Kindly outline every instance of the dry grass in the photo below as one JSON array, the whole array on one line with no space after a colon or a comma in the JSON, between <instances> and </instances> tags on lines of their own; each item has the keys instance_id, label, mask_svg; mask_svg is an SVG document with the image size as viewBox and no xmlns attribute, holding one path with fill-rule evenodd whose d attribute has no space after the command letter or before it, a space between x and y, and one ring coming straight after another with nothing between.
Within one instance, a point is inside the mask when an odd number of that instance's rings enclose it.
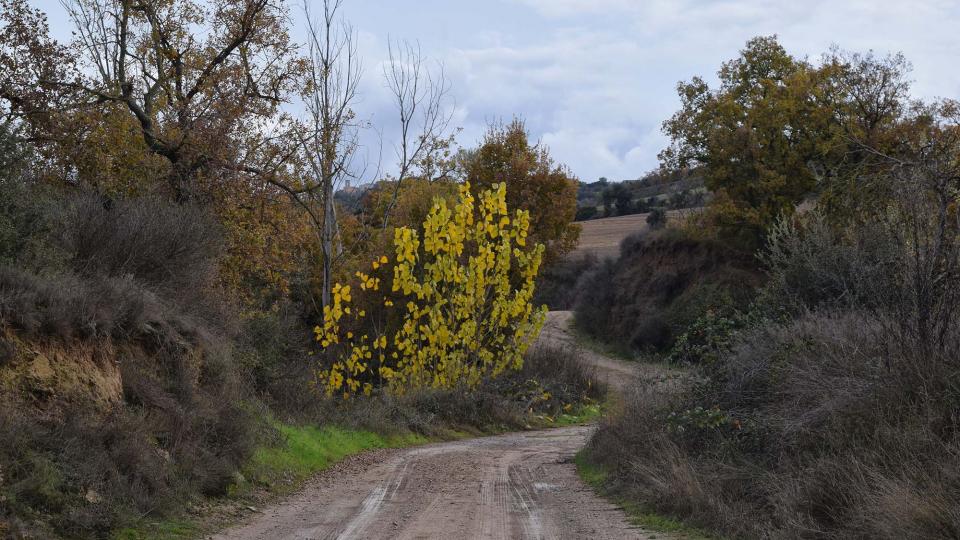
<instances>
[{"instance_id":1,"label":"dry grass","mask_svg":"<svg viewBox=\"0 0 960 540\"><path fill-rule=\"evenodd\" d=\"M599 258L614 257L618 256L621 242L630 235L646 230L648 227L646 222L647 214L635 214L623 216L585 221L580 223L582 228L577 249L566 256L570 259L579 259L591 254Z\"/></svg>"},{"instance_id":2,"label":"dry grass","mask_svg":"<svg viewBox=\"0 0 960 540\"><path fill-rule=\"evenodd\" d=\"M601 259L609 257L616 258L620 252L620 246L624 239L632 235L648 230L647 218L649 214L644 213L584 221L579 223L582 228L577 249L567 255L567 259L579 259L591 254ZM693 209L666 211L669 221L681 220L684 216L699 210Z\"/></svg>"},{"instance_id":3,"label":"dry grass","mask_svg":"<svg viewBox=\"0 0 960 540\"><path fill-rule=\"evenodd\" d=\"M891 358L888 352L899 348L894 335L882 332L886 323L858 314L816 314L789 323L751 330L711 376L689 392L672 396L643 385L627 396L623 414L605 419L592 442L590 456L611 471L610 489L643 506L737 538L804 538L843 539L956 538L960 532L960 439L957 435L955 372L949 358L923 358L905 351ZM917 364L925 365L926 376L922 382L911 377Z\"/></svg>"}]
</instances>

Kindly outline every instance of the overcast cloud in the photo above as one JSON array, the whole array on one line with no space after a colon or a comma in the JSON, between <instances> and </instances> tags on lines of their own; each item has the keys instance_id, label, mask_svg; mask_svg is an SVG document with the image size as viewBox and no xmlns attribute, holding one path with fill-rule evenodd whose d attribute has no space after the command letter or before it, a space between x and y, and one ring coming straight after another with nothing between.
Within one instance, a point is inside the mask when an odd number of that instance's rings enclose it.
<instances>
[{"instance_id":1,"label":"overcast cloud","mask_svg":"<svg viewBox=\"0 0 960 540\"><path fill-rule=\"evenodd\" d=\"M656 154L667 144L659 126L679 105L674 89L677 82L699 74L711 81L721 62L730 58L753 36L775 34L792 54L815 58L835 43L845 49L904 53L913 64L914 94L920 98L959 97L960 2L951 0L890 1L878 0L827 1L731 0L497 0L467 2L430 0L345 0L344 14L359 32L365 68L363 99L356 109L383 127L384 161L391 160L395 123L381 72L388 37L419 41L426 55L444 64L456 105L454 123L463 128L459 143L473 147L489 122L522 115L533 137L546 144L557 161L567 164L582 180L637 178L657 165ZM58 36L70 36L56 0L35 0L34 4L48 11Z\"/></svg>"}]
</instances>

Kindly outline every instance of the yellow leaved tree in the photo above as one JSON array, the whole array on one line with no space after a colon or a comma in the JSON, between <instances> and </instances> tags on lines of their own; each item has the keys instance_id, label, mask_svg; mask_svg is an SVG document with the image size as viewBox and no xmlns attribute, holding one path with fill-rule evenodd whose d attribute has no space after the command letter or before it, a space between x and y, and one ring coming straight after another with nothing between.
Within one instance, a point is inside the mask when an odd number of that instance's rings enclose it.
<instances>
[{"instance_id":1,"label":"yellow leaved tree","mask_svg":"<svg viewBox=\"0 0 960 540\"><path fill-rule=\"evenodd\" d=\"M422 240L419 231L406 227L394 229L394 257L381 256L372 261L370 272L356 271L354 284L335 284L331 305L325 306L323 326L315 327L316 338L326 354L323 368L318 369L317 385L329 395L369 394L380 386L397 395L418 388L475 388L481 381L522 367L523 356L542 327L547 307L534 308L531 300L544 249L542 245L528 247L529 212L519 210L510 215L506 203L506 185L499 184L480 194L477 202L467 185L460 186L457 203L452 210L443 199L437 197L423 225Z\"/></svg>"}]
</instances>

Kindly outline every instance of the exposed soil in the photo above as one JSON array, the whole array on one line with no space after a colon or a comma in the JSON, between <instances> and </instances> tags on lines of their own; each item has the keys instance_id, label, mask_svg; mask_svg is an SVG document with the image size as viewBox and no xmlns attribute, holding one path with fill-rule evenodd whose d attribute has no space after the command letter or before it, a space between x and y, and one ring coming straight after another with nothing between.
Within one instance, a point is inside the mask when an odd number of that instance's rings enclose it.
<instances>
[{"instance_id":1,"label":"exposed soil","mask_svg":"<svg viewBox=\"0 0 960 540\"><path fill-rule=\"evenodd\" d=\"M281 503L250 515L247 522L211 537L218 540L289 539L448 539L534 539L545 538L628 539L667 538L661 533L652 533L630 525L623 511L598 496L578 479L572 457L585 444L593 426L577 426L426 445L418 448L363 455L344 461L311 481L305 489ZM615 388L621 388L639 375L635 365L585 350L584 360L596 366L599 374ZM541 341L576 346L568 330L570 313L551 313Z\"/></svg>"}]
</instances>

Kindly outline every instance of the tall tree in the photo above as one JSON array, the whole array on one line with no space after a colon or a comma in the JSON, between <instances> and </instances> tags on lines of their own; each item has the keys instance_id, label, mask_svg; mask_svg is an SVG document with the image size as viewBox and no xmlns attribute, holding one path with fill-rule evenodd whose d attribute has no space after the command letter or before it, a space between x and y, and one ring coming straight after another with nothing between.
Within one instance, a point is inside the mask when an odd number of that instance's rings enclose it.
<instances>
[{"instance_id":1,"label":"tall tree","mask_svg":"<svg viewBox=\"0 0 960 540\"><path fill-rule=\"evenodd\" d=\"M660 157L670 169L703 165L706 186L715 193L714 209L722 229L736 235L751 246L759 242L765 228L784 212L788 212L816 187L817 177L807 164L835 150L837 142L828 93L834 88L825 82L827 74L789 55L774 37L759 37L749 41L739 57L723 64L719 72L720 88L712 91L700 77L678 85L683 108L664 123L664 132L672 138L672 144Z\"/></svg>"},{"instance_id":2,"label":"tall tree","mask_svg":"<svg viewBox=\"0 0 960 540\"><path fill-rule=\"evenodd\" d=\"M707 186L715 194L711 212L722 230L740 239L747 247L755 247L764 239L765 230L782 214L790 214L803 199L826 192L836 195L830 204L853 200L848 196L858 189L858 180L873 164L882 166L883 160L874 157L897 143L899 120L907 103L909 66L900 54L879 59L871 54L849 54L835 49L817 66L790 56L774 37L758 37L749 41L738 57L723 64L718 74L721 86L712 90L700 77L677 85L683 107L662 125L673 144L660 155L666 170L675 170L700 165Z\"/></svg>"},{"instance_id":3,"label":"tall tree","mask_svg":"<svg viewBox=\"0 0 960 540\"><path fill-rule=\"evenodd\" d=\"M395 149L397 162L397 174L392 183L394 189L383 210L382 228L387 229L404 182L412 176L431 182L448 178L455 168L451 153L455 134L449 130L453 109L444 107L449 88L442 65L438 65L436 69L430 69L419 46L406 42L391 42L389 44L389 59L384 68L384 78L399 116L400 137Z\"/></svg>"},{"instance_id":4,"label":"tall tree","mask_svg":"<svg viewBox=\"0 0 960 540\"><path fill-rule=\"evenodd\" d=\"M578 180L565 166L555 164L545 147L530 142L524 123L516 118L510 124L491 126L479 148L464 155L464 172L473 189L478 193L488 190L495 183L507 183L507 205L513 209L522 209L530 212L530 233L535 243L543 243L546 247L545 261L551 262L574 249L579 238L580 225L573 223L576 213Z\"/></svg>"},{"instance_id":5,"label":"tall tree","mask_svg":"<svg viewBox=\"0 0 960 540\"><path fill-rule=\"evenodd\" d=\"M62 0L74 24L82 66L93 75L59 82L96 103L121 105L134 119L147 150L168 161L167 181L173 197L182 202L204 195L215 183L225 179L250 182L249 175L259 175L275 161L282 161L291 154L277 139L266 134L268 125L275 127L281 122L279 108L296 85L303 64L285 26L288 16L283 4L265 0L218 0L206 3L195 0ZM211 30L201 36L196 30L201 26Z\"/></svg>"}]
</instances>

